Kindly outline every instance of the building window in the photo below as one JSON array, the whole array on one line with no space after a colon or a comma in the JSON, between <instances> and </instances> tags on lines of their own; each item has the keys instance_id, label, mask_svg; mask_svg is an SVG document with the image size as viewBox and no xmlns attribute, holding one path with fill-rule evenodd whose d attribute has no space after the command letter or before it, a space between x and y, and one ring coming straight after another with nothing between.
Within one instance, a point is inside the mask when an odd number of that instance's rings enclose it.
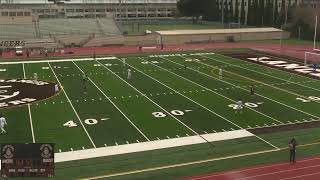
<instances>
[{"instance_id":1,"label":"building window","mask_svg":"<svg viewBox=\"0 0 320 180\"><path fill-rule=\"evenodd\" d=\"M17 16L23 16L23 12L17 12Z\"/></svg>"},{"instance_id":2,"label":"building window","mask_svg":"<svg viewBox=\"0 0 320 180\"><path fill-rule=\"evenodd\" d=\"M9 13L7 12L2 12L1 15L4 16L8 16Z\"/></svg>"},{"instance_id":3,"label":"building window","mask_svg":"<svg viewBox=\"0 0 320 180\"><path fill-rule=\"evenodd\" d=\"M16 16L16 12L9 12L9 16Z\"/></svg>"}]
</instances>

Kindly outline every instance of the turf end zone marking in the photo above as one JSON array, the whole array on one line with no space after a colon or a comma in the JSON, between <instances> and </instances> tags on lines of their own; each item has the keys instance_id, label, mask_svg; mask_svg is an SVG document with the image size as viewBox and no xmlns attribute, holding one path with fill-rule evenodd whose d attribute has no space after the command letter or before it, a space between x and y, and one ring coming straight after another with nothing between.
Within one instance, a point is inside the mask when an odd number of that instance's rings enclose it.
<instances>
[{"instance_id":1,"label":"turf end zone marking","mask_svg":"<svg viewBox=\"0 0 320 180\"><path fill-rule=\"evenodd\" d=\"M197 135L185 137L173 138L160 140L143 142L137 143L118 145L117 146L103 147L93 149L89 149L73 151L59 153L55 153L55 162L63 162L84 159L100 157L107 156L123 154L153 150L160 149L176 147L188 145L199 144L203 143L219 141L235 139L254 136L253 134L246 130L242 129L242 130L229 131L223 132L206 134L202 135L207 141L202 138Z\"/></svg>"}]
</instances>

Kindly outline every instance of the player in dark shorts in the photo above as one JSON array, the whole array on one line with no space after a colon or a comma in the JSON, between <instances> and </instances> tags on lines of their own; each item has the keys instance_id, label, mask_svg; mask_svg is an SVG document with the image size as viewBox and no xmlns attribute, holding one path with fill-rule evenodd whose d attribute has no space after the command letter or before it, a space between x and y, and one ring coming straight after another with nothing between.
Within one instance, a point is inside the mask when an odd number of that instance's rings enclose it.
<instances>
[{"instance_id":1,"label":"player in dark shorts","mask_svg":"<svg viewBox=\"0 0 320 180\"><path fill-rule=\"evenodd\" d=\"M295 162L296 154L296 149L297 143L295 139L296 138L292 138L289 143L289 148L290 156L289 161L290 159L290 163L295 163L296 161Z\"/></svg>"},{"instance_id":2,"label":"player in dark shorts","mask_svg":"<svg viewBox=\"0 0 320 180\"><path fill-rule=\"evenodd\" d=\"M253 85L251 85L250 90L250 94L253 96L255 93L255 89Z\"/></svg>"},{"instance_id":3,"label":"player in dark shorts","mask_svg":"<svg viewBox=\"0 0 320 180\"><path fill-rule=\"evenodd\" d=\"M187 67L185 63L184 66L184 70L187 70Z\"/></svg>"},{"instance_id":4,"label":"player in dark shorts","mask_svg":"<svg viewBox=\"0 0 320 180\"><path fill-rule=\"evenodd\" d=\"M87 77L86 72L83 76L83 81L82 79L83 86L83 90L84 94L87 94L87 87L88 75Z\"/></svg>"}]
</instances>

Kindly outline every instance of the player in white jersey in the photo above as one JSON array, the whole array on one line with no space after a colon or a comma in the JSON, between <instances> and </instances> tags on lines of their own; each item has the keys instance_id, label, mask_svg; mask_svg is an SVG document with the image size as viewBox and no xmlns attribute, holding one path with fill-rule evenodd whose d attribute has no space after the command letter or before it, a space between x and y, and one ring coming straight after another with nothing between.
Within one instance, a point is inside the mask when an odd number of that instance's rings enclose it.
<instances>
[{"instance_id":1,"label":"player in white jersey","mask_svg":"<svg viewBox=\"0 0 320 180\"><path fill-rule=\"evenodd\" d=\"M242 113L243 106L243 102L240 100L241 101L237 101L236 104L235 108L234 109L236 110L235 113L239 113L238 112Z\"/></svg>"},{"instance_id":2,"label":"player in white jersey","mask_svg":"<svg viewBox=\"0 0 320 180\"><path fill-rule=\"evenodd\" d=\"M220 67L219 72L219 79L222 79L223 73L223 71Z\"/></svg>"},{"instance_id":3,"label":"player in white jersey","mask_svg":"<svg viewBox=\"0 0 320 180\"><path fill-rule=\"evenodd\" d=\"M129 69L131 68L127 69L127 79L130 80L132 75L131 74L131 69Z\"/></svg>"},{"instance_id":4,"label":"player in white jersey","mask_svg":"<svg viewBox=\"0 0 320 180\"><path fill-rule=\"evenodd\" d=\"M7 125L6 119L2 116L0 116L0 124L1 134L5 134L6 132L4 128L5 125Z\"/></svg>"},{"instance_id":5,"label":"player in white jersey","mask_svg":"<svg viewBox=\"0 0 320 180\"><path fill-rule=\"evenodd\" d=\"M38 80L38 76L37 73L35 73L34 72L33 77L36 82Z\"/></svg>"}]
</instances>

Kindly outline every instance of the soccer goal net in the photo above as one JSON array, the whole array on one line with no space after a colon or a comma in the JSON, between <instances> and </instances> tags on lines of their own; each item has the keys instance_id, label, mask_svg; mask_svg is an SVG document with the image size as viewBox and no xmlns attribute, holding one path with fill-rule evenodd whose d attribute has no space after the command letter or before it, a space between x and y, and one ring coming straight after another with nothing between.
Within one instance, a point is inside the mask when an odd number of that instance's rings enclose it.
<instances>
[{"instance_id":1,"label":"soccer goal net","mask_svg":"<svg viewBox=\"0 0 320 180\"><path fill-rule=\"evenodd\" d=\"M312 66L316 64L319 68L320 64L320 50L319 52L315 51L313 52L305 52L305 57L304 64L310 66Z\"/></svg>"}]
</instances>

